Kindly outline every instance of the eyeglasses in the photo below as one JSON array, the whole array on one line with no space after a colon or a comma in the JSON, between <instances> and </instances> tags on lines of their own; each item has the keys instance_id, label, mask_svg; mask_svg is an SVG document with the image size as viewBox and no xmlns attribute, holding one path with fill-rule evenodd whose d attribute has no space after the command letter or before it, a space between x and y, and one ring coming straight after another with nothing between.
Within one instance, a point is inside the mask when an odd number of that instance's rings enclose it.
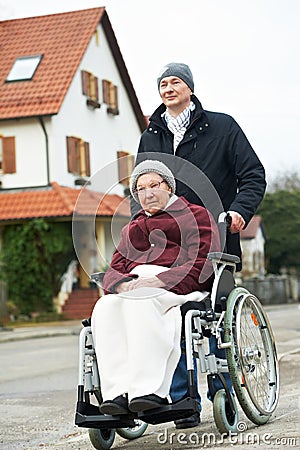
<instances>
[{"instance_id":1,"label":"eyeglasses","mask_svg":"<svg viewBox=\"0 0 300 450\"><path fill-rule=\"evenodd\" d=\"M165 182L165 180L161 180L163 181L159 181L151 183L148 187L140 187L135 190L135 191L139 196L143 196L145 195L147 190L155 191L156 190L160 189L161 184Z\"/></svg>"}]
</instances>

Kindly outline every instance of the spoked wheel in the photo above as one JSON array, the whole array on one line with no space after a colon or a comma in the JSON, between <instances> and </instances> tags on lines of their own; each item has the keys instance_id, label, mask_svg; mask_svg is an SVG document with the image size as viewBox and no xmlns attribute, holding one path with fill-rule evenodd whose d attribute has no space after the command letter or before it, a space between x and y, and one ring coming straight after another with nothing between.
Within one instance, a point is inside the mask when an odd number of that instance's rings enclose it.
<instances>
[{"instance_id":1,"label":"spoked wheel","mask_svg":"<svg viewBox=\"0 0 300 450\"><path fill-rule=\"evenodd\" d=\"M246 415L252 422L259 425L267 422L277 405L279 392L279 373L275 342L269 321L258 299L243 288L235 288L229 296L224 322L225 330L224 341L233 343L226 351L228 366L235 392L240 404Z\"/></svg>"},{"instance_id":2,"label":"spoked wheel","mask_svg":"<svg viewBox=\"0 0 300 450\"><path fill-rule=\"evenodd\" d=\"M148 424L142 421L137 419L138 420L135 420L136 427L118 428L116 430L119 435L125 439L133 440L143 435L143 434L146 430L148 426Z\"/></svg>"},{"instance_id":3,"label":"spoked wheel","mask_svg":"<svg viewBox=\"0 0 300 450\"><path fill-rule=\"evenodd\" d=\"M89 429L89 437L91 442L93 446L96 450L106 450L110 449L113 444L115 437L115 429L96 429L93 428Z\"/></svg>"},{"instance_id":4,"label":"spoked wheel","mask_svg":"<svg viewBox=\"0 0 300 450\"><path fill-rule=\"evenodd\" d=\"M232 395L231 397L234 408L234 415L231 408L226 394L225 389L221 389L216 392L213 401L213 414L215 423L218 429L221 434L227 434L231 431L232 432L236 432L238 423L238 411L236 403L234 398Z\"/></svg>"}]
</instances>

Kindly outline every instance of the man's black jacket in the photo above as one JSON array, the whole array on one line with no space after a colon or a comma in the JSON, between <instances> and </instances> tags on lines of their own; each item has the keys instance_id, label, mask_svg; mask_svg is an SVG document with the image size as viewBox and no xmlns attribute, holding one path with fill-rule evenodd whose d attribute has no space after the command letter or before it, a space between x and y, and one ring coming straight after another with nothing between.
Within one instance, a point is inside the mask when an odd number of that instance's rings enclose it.
<instances>
[{"instance_id":1,"label":"man's black jacket","mask_svg":"<svg viewBox=\"0 0 300 450\"><path fill-rule=\"evenodd\" d=\"M140 162L145 159L156 159L164 162L173 171L177 183L176 194L185 197L189 202L202 205L209 209L217 220L219 213L223 211L235 211L242 215L247 224L251 219L264 196L266 185L264 168L242 130L231 116L221 113L205 111L197 97L193 95L191 100L197 105L191 116L191 122L178 146L174 158L173 141L173 135L168 129L164 119L160 116L165 110L163 103L153 114L149 120L149 125L141 136L136 163ZM241 256L239 233L227 236L227 252ZM131 199L131 210L133 216L140 209L140 205Z\"/></svg>"}]
</instances>

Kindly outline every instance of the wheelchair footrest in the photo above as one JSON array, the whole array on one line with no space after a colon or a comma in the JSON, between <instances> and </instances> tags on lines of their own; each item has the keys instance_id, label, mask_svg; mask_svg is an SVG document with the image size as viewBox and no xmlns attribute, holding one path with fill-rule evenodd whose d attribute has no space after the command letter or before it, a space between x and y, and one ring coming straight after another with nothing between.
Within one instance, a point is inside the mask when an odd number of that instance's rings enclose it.
<instances>
[{"instance_id":1,"label":"wheelchair footrest","mask_svg":"<svg viewBox=\"0 0 300 450\"><path fill-rule=\"evenodd\" d=\"M172 421L179 419L188 417L198 411L198 408L196 400L190 397L188 397L175 403L166 405L150 410L142 412L116 416L102 414L97 406L84 402L78 401L75 418L75 424L80 427L93 428L119 428L132 427L136 426L135 419L139 419L150 424L157 424Z\"/></svg>"},{"instance_id":2,"label":"wheelchair footrest","mask_svg":"<svg viewBox=\"0 0 300 450\"><path fill-rule=\"evenodd\" d=\"M175 403L163 406L155 409L142 412L138 413L138 419L150 424L157 424L172 421L183 418L187 418L199 410L196 400L190 397L187 397Z\"/></svg>"},{"instance_id":3,"label":"wheelchair footrest","mask_svg":"<svg viewBox=\"0 0 300 450\"><path fill-rule=\"evenodd\" d=\"M85 402L79 402L78 400L77 405L75 419L75 424L80 427L91 428L115 428L132 427L136 426L134 419L134 415L114 416L101 414L99 407Z\"/></svg>"}]
</instances>

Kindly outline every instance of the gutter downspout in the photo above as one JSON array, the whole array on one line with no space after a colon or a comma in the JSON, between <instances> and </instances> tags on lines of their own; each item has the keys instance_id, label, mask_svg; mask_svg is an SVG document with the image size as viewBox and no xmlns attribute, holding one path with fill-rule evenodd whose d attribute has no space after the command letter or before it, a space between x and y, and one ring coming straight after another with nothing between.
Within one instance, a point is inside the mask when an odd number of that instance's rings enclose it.
<instances>
[{"instance_id":1,"label":"gutter downspout","mask_svg":"<svg viewBox=\"0 0 300 450\"><path fill-rule=\"evenodd\" d=\"M43 119L43 118L39 116L38 118L42 128L45 136L46 148L46 158L47 176L47 185L50 185L50 173L49 154L49 147L48 136Z\"/></svg>"}]
</instances>

